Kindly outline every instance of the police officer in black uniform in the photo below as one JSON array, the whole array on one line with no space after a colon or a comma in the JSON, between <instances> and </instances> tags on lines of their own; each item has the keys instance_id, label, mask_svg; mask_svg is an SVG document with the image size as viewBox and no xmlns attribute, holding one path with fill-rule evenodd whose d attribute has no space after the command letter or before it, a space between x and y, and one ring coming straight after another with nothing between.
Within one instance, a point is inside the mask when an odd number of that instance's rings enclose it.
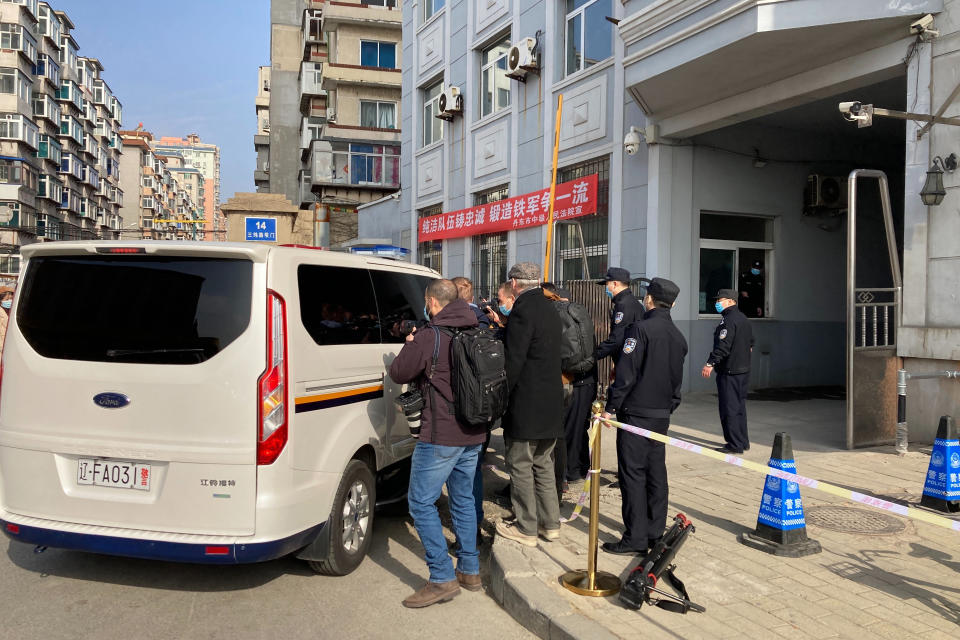
<instances>
[{"instance_id":1,"label":"police officer in black uniform","mask_svg":"<svg viewBox=\"0 0 960 640\"><path fill-rule=\"evenodd\" d=\"M629 285L631 279L629 270L616 267L612 267L607 270L605 277L597 282L606 286L606 293L613 301L613 308L610 315L610 335L594 350L597 362L608 356L612 356L615 364L620 360L624 339L624 335L628 327L642 318L645 311L642 304L631 291Z\"/></svg>"},{"instance_id":2,"label":"police officer in black uniform","mask_svg":"<svg viewBox=\"0 0 960 640\"><path fill-rule=\"evenodd\" d=\"M719 401L719 411L725 443L718 451L731 454L741 454L750 448L747 427L746 404L752 351L754 339L750 322L737 306L737 291L730 289L721 289L717 295L715 306L722 316L721 320L715 331L713 348L701 373L703 378L709 378L712 372L716 370Z\"/></svg>"},{"instance_id":3,"label":"police officer in black uniform","mask_svg":"<svg viewBox=\"0 0 960 640\"><path fill-rule=\"evenodd\" d=\"M684 361L688 350L686 341L672 320L670 311L679 293L679 287L668 279L654 278L649 285L643 303L646 310L641 319L627 330L614 382L609 389L604 417L608 418L615 413L619 421L666 435L671 414L679 405ZM624 431L617 432L618 479L622 497L622 516L625 530L620 541L602 543L605 552L624 555L644 555L662 536L666 526L668 491L664 444Z\"/></svg>"}]
</instances>

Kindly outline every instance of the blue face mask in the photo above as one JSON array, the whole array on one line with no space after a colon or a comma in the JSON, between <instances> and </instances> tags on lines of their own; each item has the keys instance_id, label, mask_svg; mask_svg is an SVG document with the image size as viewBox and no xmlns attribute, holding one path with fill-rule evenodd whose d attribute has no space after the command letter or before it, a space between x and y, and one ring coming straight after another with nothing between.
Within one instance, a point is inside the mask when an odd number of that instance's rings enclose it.
<instances>
[{"instance_id":1,"label":"blue face mask","mask_svg":"<svg viewBox=\"0 0 960 640\"><path fill-rule=\"evenodd\" d=\"M506 308L503 304L498 305L498 306L500 313L504 316L509 316L511 309Z\"/></svg>"},{"instance_id":2,"label":"blue face mask","mask_svg":"<svg viewBox=\"0 0 960 640\"><path fill-rule=\"evenodd\" d=\"M715 308L718 313L723 313L721 312L725 309L722 305L718 300L715 304Z\"/></svg>"},{"instance_id":3,"label":"blue face mask","mask_svg":"<svg viewBox=\"0 0 960 640\"><path fill-rule=\"evenodd\" d=\"M614 298L614 294L608 289L605 289L605 294L606 294L608 298L612 299Z\"/></svg>"},{"instance_id":4,"label":"blue face mask","mask_svg":"<svg viewBox=\"0 0 960 640\"><path fill-rule=\"evenodd\" d=\"M430 318L430 314L427 308L426 303L423 308L424 316L425 318L429 320Z\"/></svg>"},{"instance_id":5,"label":"blue face mask","mask_svg":"<svg viewBox=\"0 0 960 640\"><path fill-rule=\"evenodd\" d=\"M1 306L5 309L10 309L12 306L12 300L8 299L1 302L0 301L0 306Z\"/></svg>"},{"instance_id":6,"label":"blue face mask","mask_svg":"<svg viewBox=\"0 0 960 640\"><path fill-rule=\"evenodd\" d=\"M750 272L751 272L752 275L760 275L760 269L756 268L751 268Z\"/></svg>"}]
</instances>

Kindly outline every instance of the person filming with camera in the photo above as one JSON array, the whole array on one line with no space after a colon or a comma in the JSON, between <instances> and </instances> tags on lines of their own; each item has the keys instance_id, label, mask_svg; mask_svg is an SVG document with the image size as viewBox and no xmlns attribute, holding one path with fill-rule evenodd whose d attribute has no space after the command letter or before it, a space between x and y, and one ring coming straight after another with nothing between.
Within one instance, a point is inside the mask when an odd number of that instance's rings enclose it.
<instances>
[{"instance_id":1,"label":"person filming with camera","mask_svg":"<svg viewBox=\"0 0 960 640\"><path fill-rule=\"evenodd\" d=\"M481 590L477 544L477 524L473 487L478 458L487 434L487 427L464 425L457 419L451 375L451 330L463 330L478 327L477 315L459 295L456 285L450 280L436 279L426 287L424 312L430 323L406 336L404 345L390 367L389 375L398 384L415 383L423 398L418 438L412 458L408 496L409 510L425 551L425 559L429 569L429 580L426 585L403 600L403 606L418 608L449 600L459 594L461 587L473 591ZM454 531L458 540L458 567L454 570L436 504L446 483Z\"/></svg>"}]
</instances>

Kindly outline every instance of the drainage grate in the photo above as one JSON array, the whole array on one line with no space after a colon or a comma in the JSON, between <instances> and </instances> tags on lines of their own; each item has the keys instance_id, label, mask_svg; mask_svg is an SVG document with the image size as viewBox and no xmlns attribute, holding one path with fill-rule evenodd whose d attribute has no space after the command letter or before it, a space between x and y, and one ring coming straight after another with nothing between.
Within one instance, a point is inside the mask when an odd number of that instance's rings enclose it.
<instances>
[{"instance_id":1,"label":"drainage grate","mask_svg":"<svg viewBox=\"0 0 960 640\"><path fill-rule=\"evenodd\" d=\"M905 522L895 517L882 513L857 508L842 506L814 506L806 509L805 517L807 523L832 531L854 534L875 535L890 535L902 532L906 527Z\"/></svg>"}]
</instances>

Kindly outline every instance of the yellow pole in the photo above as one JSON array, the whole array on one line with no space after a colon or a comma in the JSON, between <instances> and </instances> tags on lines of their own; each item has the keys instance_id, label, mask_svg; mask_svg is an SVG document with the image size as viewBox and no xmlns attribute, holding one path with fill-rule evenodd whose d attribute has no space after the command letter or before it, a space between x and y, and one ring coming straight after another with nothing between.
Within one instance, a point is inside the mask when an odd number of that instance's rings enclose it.
<instances>
[{"instance_id":1,"label":"yellow pole","mask_svg":"<svg viewBox=\"0 0 960 640\"><path fill-rule=\"evenodd\" d=\"M550 280L550 260L552 247L553 227L557 171L558 154L560 137L563 96L561 93L558 97L558 102L555 129L555 140L552 159L552 175L549 198L549 209L546 229L547 233L545 257L544 261L543 276L544 281Z\"/></svg>"},{"instance_id":2,"label":"yellow pole","mask_svg":"<svg viewBox=\"0 0 960 640\"><path fill-rule=\"evenodd\" d=\"M613 595L620 590L621 584L617 576L597 569L599 518L599 475L601 468L601 415L603 411L603 402L595 401L592 406L592 424L595 431L593 445L590 475L590 513L588 533L587 570L579 570L569 571L560 577L562 585L569 590L579 595L597 597Z\"/></svg>"}]
</instances>

